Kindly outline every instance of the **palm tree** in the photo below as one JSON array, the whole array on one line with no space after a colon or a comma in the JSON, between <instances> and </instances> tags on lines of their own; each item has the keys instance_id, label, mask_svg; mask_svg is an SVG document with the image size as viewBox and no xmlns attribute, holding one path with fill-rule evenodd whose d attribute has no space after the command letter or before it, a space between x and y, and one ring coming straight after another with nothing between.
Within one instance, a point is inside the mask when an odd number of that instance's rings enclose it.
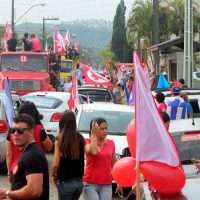
<instances>
[{"instance_id":1,"label":"palm tree","mask_svg":"<svg viewBox=\"0 0 200 200\"><path fill-rule=\"evenodd\" d=\"M147 43L149 46L152 42L152 36L151 32L152 28L152 9L153 9L151 0L136 0L134 4L128 20L128 39L129 43L134 44L139 48L140 46L140 39L143 38Z\"/></svg>"}]
</instances>

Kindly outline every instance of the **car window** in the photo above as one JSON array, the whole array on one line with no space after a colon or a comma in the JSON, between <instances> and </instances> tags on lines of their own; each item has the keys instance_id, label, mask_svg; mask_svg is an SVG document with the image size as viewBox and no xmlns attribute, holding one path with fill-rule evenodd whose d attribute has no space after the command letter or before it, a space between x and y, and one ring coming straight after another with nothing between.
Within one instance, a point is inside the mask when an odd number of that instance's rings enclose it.
<instances>
[{"instance_id":1,"label":"car window","mask_svg":"<svg viewBox=\"0 0 200 200\"><path fill-rule=\"evenodd\" d=\"M111 95L108 91L104 90L81 90L77 91L81 94L88 96L86 95L88 95L92 101L99 102L112 102L113 100Z\"/></svg>"},{"instance_id":2,"label":"car window","mask_svg":"<svg viewBox=\"0 0 200 200\"><path fill-rule=\"evenodd\" d=\"M90 121L98 117L100 117L105 118L108 123L108 130L109 134L117 135L121 135L121 134L125 135L126 128L133 117L133 113L132 112L114 111L91 111L90 110L82 112L78 126L79 130L83 132L89 132L89 127Z\"/></svg>"},{"instance_id":3,"label":"car window","mask_svg":"<svg viewBox=\"0 0 200 200\"><path fill-rule=\"evenodd\" d=\"M62 72L71 72L72 70L72 61L61 61L61 65L60 70Z\"/></svg>"},{"instance_id":4,"label":"car window","mask_svg":"<svg viewBox=\"0 0 200 200\"><path fill-rule=\"evenodd\" d=\"M22 55L18 54L20 55L2 55L1 58L1 70L4 71L34 71L47 72L48 70L48 57L45 55Z\"/></svg>"},{"instance_id":5,"label":"car window","mask_svg":"<svg viewBox=\"0 0 200 200\"><path fill-rule=\"evenodd\" d=\"M60 104L61 106L62 101L59 99L53 97L41 96L24 96L24 98L26 101L30 101L34 103L35 104L37 108L53 109L56 109Z\"/></svg>"},{"instance_id":6,"label":"car window","mask_svg":"<svg viewBox=\"0 0 200 200\"><path fill-rule=\"evenodd\" d=\"M174 133L173 135L177 148L179 156L181 161L191 161L193 159L200 159L200 140L198 139L199 135L198 133L192 133L186 132L188 133Z\"/></svg>"}]
</instances>

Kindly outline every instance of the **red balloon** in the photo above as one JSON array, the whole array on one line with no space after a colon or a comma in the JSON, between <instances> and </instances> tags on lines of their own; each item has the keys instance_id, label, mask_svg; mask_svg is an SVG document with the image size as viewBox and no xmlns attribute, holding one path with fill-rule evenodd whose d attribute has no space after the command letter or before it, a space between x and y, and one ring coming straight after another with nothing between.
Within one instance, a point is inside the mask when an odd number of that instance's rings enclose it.
<instances>
[{"instance_id":1,"label":"red balloon","mask_svg":"<svg viewBox=\"0 0 200 200\"><path fill-rule=\"evenodd\" d=\"M185 184L185 174L183 169L181 165L177 167L171 167L165 164L157 162L151 161L153 162L147 161L149 162L144 162L140 163L140 168L145 178L149 183L151 187L160 193L167 194L174 194L180 192L183 187Z\"/></svg>"},{"instance_id":2,"label":"red balloon","mask_svg":"<svg viewBox=\"0 0 200 200\"><path fill-rule=\"evenodd\" d=\"M129 187L135 184L136 180L136 162L134 158L130 157L124 157L116 162L113 167L112 172L113 179L121 186L124 187Z\"/></svg>"},{"instance_id":3,"label":"red balloon","mask_svg":"<svg viewBox=\"0 0 200 200\"><path fill-rule=\"evenodd\" d=\"M133 119L129 124L126 130L126 132L127 140L130 152L132 157L135 158L136 156L136 140L135 125L135 120Z\"/></svg>"}]
</instances>

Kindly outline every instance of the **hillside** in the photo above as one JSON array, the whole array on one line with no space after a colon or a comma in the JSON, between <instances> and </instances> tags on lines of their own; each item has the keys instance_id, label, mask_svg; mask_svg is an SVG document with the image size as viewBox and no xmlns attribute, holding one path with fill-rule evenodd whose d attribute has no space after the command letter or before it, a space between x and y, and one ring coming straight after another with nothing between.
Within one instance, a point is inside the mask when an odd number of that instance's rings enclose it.
<instances>
[{"instance_id":1,"label":"hillside","mask_svg":"<svg viewBox=\"0 0 200 200\"><path fill-rule=\"evenodd\" d=\"M49 36L53 36L53 32L57 27L63 35L65 35L67 30L69 30L71 34L71 38L72 42L75 38L77 38L81 46L85 47L86 48L90 48L101 49L109 45L111 39L112 31L112 22L103 20L83 20L85 21L80 21L62 22L59 24L55 24L47 23L47 20L45 24L45 29ZM24 23L16 26L16 31L19 32L23 33L28 31L30 33L36 33L42 35L42 22L41 24L31 23Z\"/></svg>"}]
</instances>

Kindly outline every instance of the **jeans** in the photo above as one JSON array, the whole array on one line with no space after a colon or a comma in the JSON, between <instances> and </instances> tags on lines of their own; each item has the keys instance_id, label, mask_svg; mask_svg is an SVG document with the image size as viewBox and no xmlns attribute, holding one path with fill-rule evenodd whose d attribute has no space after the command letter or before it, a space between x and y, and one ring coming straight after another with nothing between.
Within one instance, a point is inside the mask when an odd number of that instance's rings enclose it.
<instances>
[{"instance_id":1,"label":"jeans","mask_svg":"<svg viewBox=\"0 0 200 200\"><path fill-rule=\"evenodd\" d=\"M58 188L58 199L61 200L78 200L82 192L83 186L82 178L73 178L75 179L71 179L66 181L58 181L57 190Z\"/></svg>"},{"instance_id":2,"label":"jeans","mask_svg":"<svg viewBox=\"0 0 200 200\"><path fill-rule=\"evenodd\" d=\"M84 183L83 193L84 195L84 199L87 200L111 200L112 198L112 187L111 183L110 185L102 185L94 184Z\"/></svg>"}]
</instances>

